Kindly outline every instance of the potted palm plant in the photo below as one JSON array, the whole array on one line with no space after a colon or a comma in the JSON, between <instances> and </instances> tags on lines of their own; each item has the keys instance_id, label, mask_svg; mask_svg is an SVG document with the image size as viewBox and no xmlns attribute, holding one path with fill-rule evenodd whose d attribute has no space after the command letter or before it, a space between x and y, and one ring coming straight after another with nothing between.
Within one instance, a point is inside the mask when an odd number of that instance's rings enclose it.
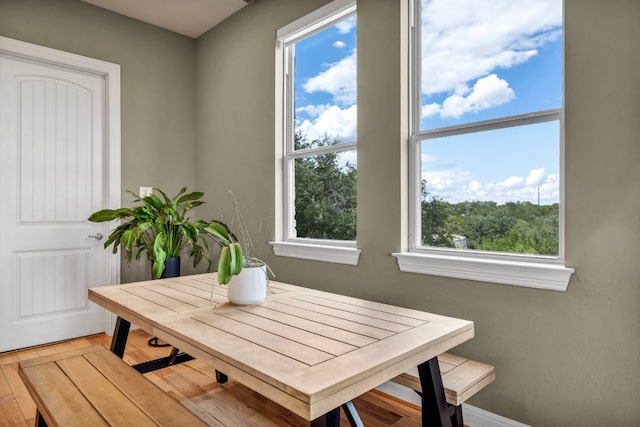
<instances>
[{"instance_id":1,"label":"potted palm plant","mask_svg":"<svg viewBox=\"0 0 640 427\"><path fill-rule=\"evenodd\" d=\"M192 259L195 268L204 258L210 263L208 256L208 244L201 231L207 223L203 221L190 221L186 214L192 209L205 203L200 200L205 194L201 192L186 193L187 188L183 187L174 198L169 198L164 191L154 188L163 198L152 194L143 198L128 190L139 205L132 208L106 209L95 212L87 219L93 222L105 222L120 219L120 224L112 231L104 244L105 249L113 244L113 253L117 253L118 248L122 246L128 266L135 255L136 261L145 253L152 264L152 275L153 279L179 275L180 254L187 250ZM167 274L166 268L172 268L177 265L178 273Z\"/></svg>"}]
</instances>

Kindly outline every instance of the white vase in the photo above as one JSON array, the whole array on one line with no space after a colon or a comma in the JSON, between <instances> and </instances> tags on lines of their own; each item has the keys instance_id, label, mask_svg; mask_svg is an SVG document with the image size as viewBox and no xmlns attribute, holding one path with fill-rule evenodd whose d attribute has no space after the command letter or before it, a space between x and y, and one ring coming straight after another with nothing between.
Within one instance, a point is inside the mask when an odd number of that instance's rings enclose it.
<instances>
[{"instance_id":1,"label":"white vase","mask_svg":"<svg viewBox=\"0 0 640 427\"><path fill-rule=\"evenodd\" d=\"M238 275L233 275L227 285L228 297L231 303L242 305L255 304L263 302L266 296L266 289L268 281L266 265L252 267L243 267L241 271Z\"/></svg>"}]
</instances>

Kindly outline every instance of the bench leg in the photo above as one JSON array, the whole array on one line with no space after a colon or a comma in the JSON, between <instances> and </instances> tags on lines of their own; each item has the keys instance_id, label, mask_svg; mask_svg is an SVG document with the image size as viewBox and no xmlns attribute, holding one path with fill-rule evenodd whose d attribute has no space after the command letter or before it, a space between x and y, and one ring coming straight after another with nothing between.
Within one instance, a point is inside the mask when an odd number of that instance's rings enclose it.
<instances>
[{"instance_id":1,"label":"bench leg","mask_svg":"<svg viewBox=\"0 0 640 427\"><path fill-rule=\"evenodd\" d=\"M168 360L169 365L171 365L175 364L176 360L177 357L179 353L179 349L174 347L173 347Z\"/></svg>"},{"instance_id":2,"label":"bench leg","mask_svg":"<svg viewBox=\"0 0 640 427\"><path fill-rule=\"evenodd\" d=\"M462 408L462 404L457 406L452 406L453 412L451 416L452 424L454 427L464 427Z\"/></svg>"},{"instance_id":3,"label":"bench leg","mask_svg":"<svg viewBox=\"0 0 640 427\"><path fill-rule=\"evenodd\" d=\"M117 355L118 357L123 358L124 353L129 331L130 327L130 322L118 316L111 344L110 351Z\"/></svg>"},{"instance_id":4,"label":"bench leg","mask_svg":"<svg viewBox=\"0 0 640 427\"><path fill-rule=\"evenodd\" d=\"M38 409L36 409L35 426L36 427L48 427L47 423L46 422Z\"/></svg>"},{"instance_id":5,"label":"bench leg","mask_svg":"<svg viewBox=\"0 0 640 427\"><path fill-rule=\"evenodd\" d=\"M419 365L418 368L422 391L422 423L423 427L451 427L451 419L449 414L437 357L435 357Z\"/></svg>"}]
</instances>

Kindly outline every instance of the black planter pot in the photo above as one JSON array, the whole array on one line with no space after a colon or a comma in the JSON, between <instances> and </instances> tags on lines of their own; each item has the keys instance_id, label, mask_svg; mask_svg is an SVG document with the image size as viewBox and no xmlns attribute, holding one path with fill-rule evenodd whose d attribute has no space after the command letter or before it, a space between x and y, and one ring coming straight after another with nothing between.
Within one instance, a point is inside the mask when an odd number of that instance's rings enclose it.
<instances>
[{"instance_id":1,"label":"black planter pot","mask_svg":"<svg viewBox=\"0 0 640 427\"><path fill-rule=\"evenodd\" d=\"M160 278L167 278L176 277L180 276L180 257L167 258L165 261L165 268Z\"/></svg>"}]
</instances>

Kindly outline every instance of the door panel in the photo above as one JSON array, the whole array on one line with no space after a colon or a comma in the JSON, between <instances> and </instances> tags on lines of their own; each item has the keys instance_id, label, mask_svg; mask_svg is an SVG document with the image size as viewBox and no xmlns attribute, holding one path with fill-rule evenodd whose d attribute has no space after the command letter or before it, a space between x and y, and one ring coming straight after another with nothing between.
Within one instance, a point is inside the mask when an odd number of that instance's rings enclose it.
<instances>
[{"instance_id":1,"label":"door panel","mask_svg":"<svg viewBox=\"0 0 640 427\"><path fill-rule=\"evenodd\" d=\"M17 80L18 101L20 106L18 118L19 142L19 159L20 223L35 222L82 221L87 218L81 216L91 208L91 192L92 176L90 175L92 162L91 139L100 135L91 135L91 129L94 124L92 118L91 92L79 86L62 81L40 78L24 77Z\"/></svg>"},{"instance_id":2,"label":"door panel","mask_svg":"<svg viewBox=\"0 0 640 427\"><path fill-rule=\"evenodd\" d=\"M16 255L17 267L16 287L19 291L17 296L19 310L16 317L24 319L34 316L72 310L85 309L88 304L86 296L86 284L89 279L87 275L90 253L86 251L65 251L40 253L33 251L29 253Z\"/></svg>"},{"instance_id":3,"label":"door panel","mask_svg":"<svg viewBox=\"0 0 640 427\"><path fill-rule=\"evenodd\" d=\"M86 219L92 212L103 207L105 134L105 79L99 75L0 53L0 228L0 351L40 344L105 331L104 311L87 301L87 288L106 284L106 258L102 243L88 236L106 232L102 225L90 223Z\"/></svg>"}]
</instances>

